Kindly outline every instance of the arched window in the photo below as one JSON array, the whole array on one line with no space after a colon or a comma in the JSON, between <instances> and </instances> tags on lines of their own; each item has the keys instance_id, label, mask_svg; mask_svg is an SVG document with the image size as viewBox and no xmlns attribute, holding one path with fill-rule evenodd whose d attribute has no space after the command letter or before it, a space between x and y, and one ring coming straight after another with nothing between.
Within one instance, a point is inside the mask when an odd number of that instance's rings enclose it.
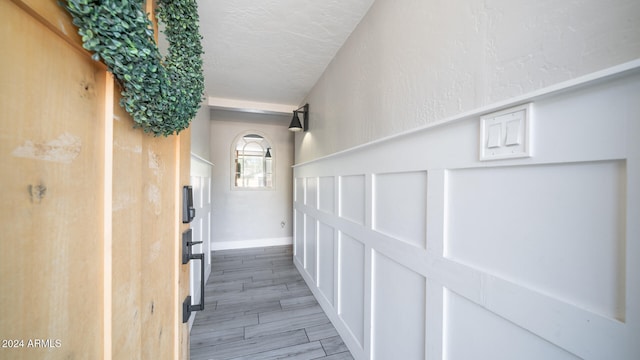
<instances>
[{"instance_id":1,"label":"arched window","mask_svg":"<svg viewBox=\"0 0 640 360\"><path fill-rule=\"evenodd\" d=\"M249 189L264 188L273 188L274 184L274 176L273 172L275 155L274 150L268 140L263 136L252 132L241 135L236 140L233 147L232 161L233 185L234 188L245 188Z\"/></svg>"}]
</instances>

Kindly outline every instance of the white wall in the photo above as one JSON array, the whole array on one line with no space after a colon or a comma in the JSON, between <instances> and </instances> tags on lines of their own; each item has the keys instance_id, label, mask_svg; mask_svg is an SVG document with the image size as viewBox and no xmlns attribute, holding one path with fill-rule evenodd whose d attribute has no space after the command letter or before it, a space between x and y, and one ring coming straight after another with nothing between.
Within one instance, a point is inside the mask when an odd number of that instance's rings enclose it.
<instances>
[{"instance_id":1,"label":"white wall","mask_svg":"<svg viewBox=\"0 0 640 360\"><path fill-rule=\"evenodd\" d=\"M640 149L639 86L638 63L640 56L640 2L634 0L528 1L524 0L450 1L377 0L307 97L310 107L310 130L295 138L294 261L357 359L563 359L640 358L640 251ZM533 152L531 158L488 162L478 162L479 117L485 113L534 101ZM637 69L618 76L610 75L628 68Z\"/></svg>"},{"instance_id":2,"label":"white wall","mask_svg":"<svg viewBox=\"0 0 640 360\"><path fill-rule=\"evenodd\" d=\"M210 138L211 134L210 129L211 124L210 117L210 112L206 100L203 100L201 107L198 111L190 126L191 128L191 153L194 154L203 159L209 161L211 160L210 147Z\"/></svg>"},{"instance_id":3,"label":"white wall","mask_svg":"<svg viewBox=\"0 0 640 360\"><path fill-rule=\"evenodd\" d=\"M640 57L640 0L592 0L570 1L489 0L485 1L437 0L377 0L346 43L334 59L307 98L310 105L310 132L296 136L296 164L450 117Z\"/></svg>"},{"instance_id":4,"label":"white wall","mask_svg":"<svg viewBox=\"0 0 640 360\"><path fill-rule=\"evenodd\" d=\"M212 206L212 250L290 244L292 240L292 226L291 222L292 206L292 179L293 149L292 133L287 129L290 117L282 116L214 110L211 116L211 150L212 162L216 165L213 169ZM237 136L247 131L254 131L260 134L264 134L271 143L275 166L275 190L252 190L232 189L232 165L231 158L233 143Z\"/></svg>"},{"instance_id":5,"label":"white wall","mask_svg":"<svg viewBox=\"0 0 640 360\"><path fill-rule=\"evenodd\" d=\"M460 117L299 165L294 167L294 262L357 359L640 359L640 164L640 60L607 72L622 73L573 81ZM531 158L481 162L478 158L480 116L507 106L533 101Z\"/></svg>"}]
</instances>

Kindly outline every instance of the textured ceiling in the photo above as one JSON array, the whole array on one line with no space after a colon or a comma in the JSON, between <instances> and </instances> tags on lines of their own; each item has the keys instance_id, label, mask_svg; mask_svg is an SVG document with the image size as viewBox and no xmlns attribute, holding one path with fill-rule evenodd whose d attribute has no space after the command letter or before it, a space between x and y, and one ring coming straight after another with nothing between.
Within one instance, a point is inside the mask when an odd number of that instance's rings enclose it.
<instances>
[{"instance_id":1,"label":"textured ceiling","mask_svg":"<svg viewBox=\"0 0 640 360\"><path fill-rule=\"evenodd\" d=\"M331 60L375 0L198 0L201 33L203 37L205 86L207 94L211 98L231 99L254 102L294 105L298 105L316 82Z\"/></svg>"}]
</instances>

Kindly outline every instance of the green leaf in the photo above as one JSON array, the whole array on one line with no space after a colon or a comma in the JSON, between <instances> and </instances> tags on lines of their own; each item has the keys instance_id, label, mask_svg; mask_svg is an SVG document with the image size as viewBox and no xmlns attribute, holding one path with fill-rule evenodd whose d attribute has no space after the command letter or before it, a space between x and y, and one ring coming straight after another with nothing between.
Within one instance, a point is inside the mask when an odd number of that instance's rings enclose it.
<instances>
[{"instance_id":1,"label":"green leaf","mask_svg":"<svg viewBox=\"0 0 640 360\"><path fill-rule=\"evenodd\" d=\"M187 128L192 117L196 114L203 96L204 86L204 78L202 72L202 37L198 32L198 15L196 2L192 0L158 0L157 18L165 24L165 32L170 47L166 58L162 59L154 40L152 26L142 7L143 1L115 0L68 0L63 6L72 15L74 25L78 26L83 42L83 47L93 52L92 59L97 60L102 59L109 69L124 86L120 104L134 118L134 127L140 127L145 132L152 133L156 136L168 136Z\"/></svg>"}]
</instances>

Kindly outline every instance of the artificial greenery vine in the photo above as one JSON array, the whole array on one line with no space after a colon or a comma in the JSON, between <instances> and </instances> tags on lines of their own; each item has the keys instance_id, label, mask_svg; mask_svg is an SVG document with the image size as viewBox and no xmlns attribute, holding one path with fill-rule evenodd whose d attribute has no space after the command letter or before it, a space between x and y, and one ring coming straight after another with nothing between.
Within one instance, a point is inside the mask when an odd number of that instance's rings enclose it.
<instances>
[{"instance_id":1,"label":"artificial greenery vine","mask_svg":"<svg viewBox=\"0 0 640 360\"><path fill-rule=\"evenodd\" d=\"M166 26L164 30L169 46L167 55L163 60L153 37L152 24L143 10L143 0L67 0L65 7L72 16L82 38L84 48L92 52L94 61L102 59L123 88L121 104L133 118L136 126L157 136L168 136L187 128L201 105L204 87L204 80L202 70L202 49L199 31L197 5L195 0L157 0L158 7L156 11L160 20Z\"/></svg>"}]
</instances>

